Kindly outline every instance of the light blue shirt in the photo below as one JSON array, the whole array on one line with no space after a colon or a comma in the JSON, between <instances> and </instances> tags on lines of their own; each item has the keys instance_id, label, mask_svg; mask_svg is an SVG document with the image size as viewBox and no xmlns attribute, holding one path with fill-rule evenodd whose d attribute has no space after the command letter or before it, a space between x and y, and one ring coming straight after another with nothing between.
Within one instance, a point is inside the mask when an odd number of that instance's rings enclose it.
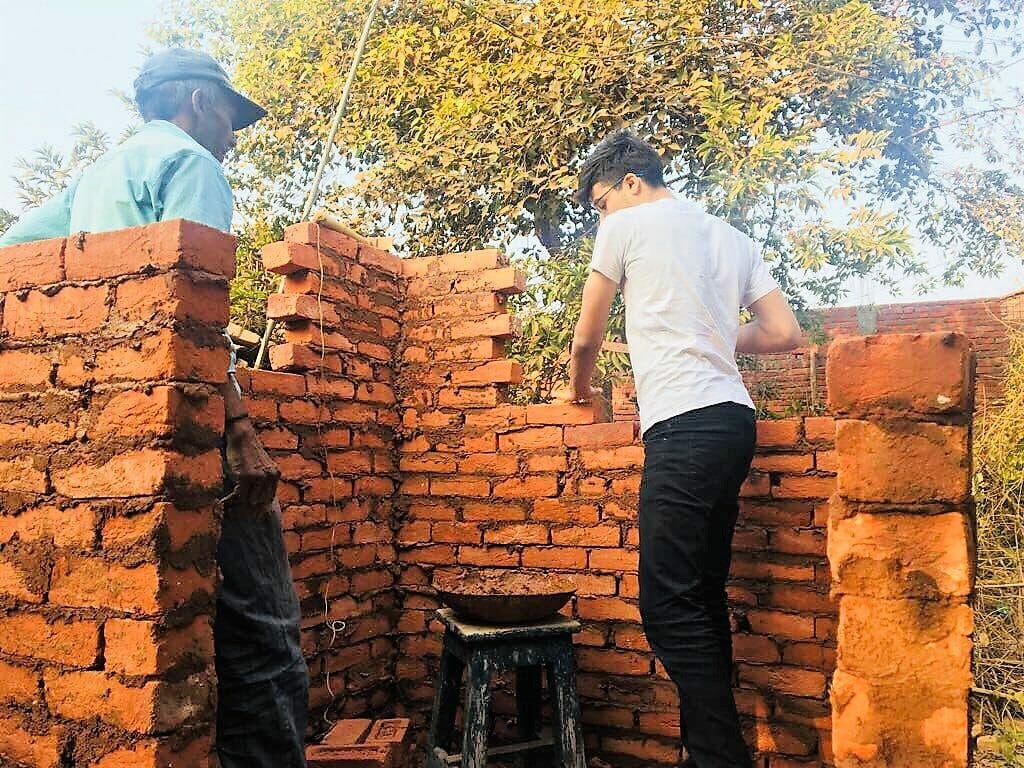
<instances>
[{"instance_id":1,"label":"light blue shirt","mask_svg":"<svg viewBox=\"0 0 1024 768\"><path fill-rule=\"evenodd\" d=\"M67 236L74 232L101 232L154 223L162 220L187 219L230 233L233 207L233 196L221 165L211 153L177 125L163 120L152 120L121 144L103 155L57 196L24 214L0 239L0 247L25 242ZM232 343L230 373L235 371L235 351Z\"/></svg>"},{"instance_id":2,"label":"light blue shirt","mask_svg":"<svg viewBox=\"0 0 1024 768\"><path fill-rule=\"evenodd\" d=\"M0 246L70 235L74 232L103 232L179 218L201 223L226 232L230 232L233 206L232 192L220 164L211 153L175 124L159 119L145 124L136 134L102 156L59 194L39 207L27 211L0 239Z\"/></svg>"}]
</instances>

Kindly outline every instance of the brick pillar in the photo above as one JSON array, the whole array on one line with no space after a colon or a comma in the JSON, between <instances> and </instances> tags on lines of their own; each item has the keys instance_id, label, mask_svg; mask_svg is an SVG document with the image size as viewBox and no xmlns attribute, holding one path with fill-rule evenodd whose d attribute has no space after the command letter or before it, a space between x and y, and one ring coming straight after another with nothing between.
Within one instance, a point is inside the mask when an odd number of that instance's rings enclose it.
<instances>
[{"instance_id":1,"label":"brick pillar","mask_svg":"<svg viewBox=\"0 0 1024 768\"><path fill-rule=\"evenodd\" d=\"M328 718L386 714L392 711L396 652L392 635L397 620L393 585L396 557L391 519L398 474L394 454L395 430L398 425L395 370L404 285L401 259L369 244L307 222L287 227L282 241L263 248L264 266L284 277L284 293L269 297L268 316L282 323L284 342L269 349L273 371L254 371L243 378L249 410L283 475L279 491L293 575L302 607L302 645L311 673L310 722L317 728Z\"/></svg>"},{"instance_id":2,"label":"brick pillar","mask_svg":"<svg viewBox=\"0 0 1024 768\"><path fill-rule=\"evenodd\" d=\"M930 333L839 339L829 350L827 374L830 406L837 419L838 492L831 502L828 544L833 593L839 597L838 665L832 682L833 744L837 768L951 768L967 766L972 613L969 601L973 576L972 515L970 491L973 358L961 334Z\"/></svg>"},{"instance_id":3,"label":"brick pillar","mask_svg":"<svg viewBox=\"0 0 1024 768\"><path fill-rule=\"evenodd\" d=\"M220 330L227 322L227 280L234 272L234 239L198 224L172 221L145 227L19 245L0 250L0 686L0 762L43 768L68 765L90 768L207 766L212 737L214 685L211 614L214 600L217 521L213 505L222 480L217 441L223 425L223 405L215 386L225 380L228 352Z\"/></svg>"}]
</instances>

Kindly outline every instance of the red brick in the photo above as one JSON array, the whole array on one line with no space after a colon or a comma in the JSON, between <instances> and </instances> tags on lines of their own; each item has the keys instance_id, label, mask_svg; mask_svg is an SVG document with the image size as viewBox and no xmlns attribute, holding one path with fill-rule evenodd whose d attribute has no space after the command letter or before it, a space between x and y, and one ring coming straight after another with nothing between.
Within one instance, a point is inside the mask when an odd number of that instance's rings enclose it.
<instances>
[{"instance_id":1,"label":"red brick","mask_svg":"<svg viewBox=\"0 0 1024 768\"><path fill-rule=\"evenodd\" d=\"M490 483L486 480L477 480L462 478L431 478L430 483L430 494L434 496L461 496L484 497L490 495Z\"/></svg>"},{"instance_id":2,"label":"red brick","mask_svg":"<svg viewBox=\"0 0 1024 768\"><path fill-rule=\"evenodd\" d=\"M507 261L501 251L494 248L464 252L447 254L437 257L424 257L412 258L403 260L403 274L411 277L454 272L472 272L497 268L505 265Z\"/></svg>"},{"instance_id":3,"label":"red brick","mask_svg":"<svg viewBox=\"0 0 1024 768\"><path fill-rule=\"evenodd\" d=\"M501 498L531 498L556 496L559 492L558 477L549 475L532 475L530 476L512 478L496 483L493 490L493 496Z\"/></svg>"},{"instance_id":4,"label":"red brick","mask_svg":"<svg viewBox=\"0 0 1024 768\"><path fill-rule=\"evenodd\" d=\"M49 384L50 375L54 366L48 355L40 354L23 350L0 350L0 390L28 390L44 388Z\"/></svg>"},{"instance_id":5,"label":"red brick","mask_svg":"<svg viewBox=\"0 0 1024 768\"><path fill-rule=\"evenodd\" d=\"M518 460L516 456L512 455L492 453L477 453L459 461L458 466L459 472L465 474L485 474L495 476L505 476L515 474L518 467Z\"/></svg>"},{"instance_id":6,"label":"red brick","mask_svg":"<svg viewBox=\"0 0 1024 768\"><path fill-rule=\"evenodd\" d=\"M117 748L109 752L96 762L91 762L88 768L212 768L211 754L214 750L211 734L198 735L191 733L184 746L177 744L175 739L166 739L134 741L130 747Z\"/></svg>"},{"instance_id":7,"label":"red brick","mask_svg":"<svg viewBox=\"0 0 1024 768\"><path fill-rule=\"evenodd\" d=\"M825 535L823 531L811 529L800 530L780 529L771 533L771 545L773 550L781 553L792 554L801 554L821 556L825 556L826 546Z\"/></svg>"},{"instance_id":8,"label":"red brick","mask_svg":"<svg viewBox=\"0 0 1024 768\"><path fill-rule=\"evenodd\" d=\"M584 620L603 621L625 621L639 623L640 617L639 610L635 603L612 597L596 597L594 598L580 598L577 603L577 611L580 618Z\"/></svg>"},{"instance_id":9,"label":"red brick","mask_svg":"<svg viewBox=\"0 0 1024 768\"><path fill-rule=\"evenodd\" d=\"M473 520L481 521L500 520L512 521L513 520L526 520L526 512L520 504L489 501L487 502L468 502L463 505L463 519L468 521Z\"/></svg>"},{"instance_id":10,"label":"red brick","mask_svg":"<svg viewBox=\"0 0 1024 768\"><path fill-rule=\"evenodd\" d=\"M199 616L188 626L172 630L162 630L156 623L142 620L110 619L105 623L104 630L106 669L126 675L150 676L163 675L169 670L185 663L192 663L201 667L210 664L214 652L211 620L205 616Z\"/></svg>"},{"instance_id":11,"label":"red brick","mask_svg":"<svg viewBox=\"0 0 1024 768\"><path fill-rule=\"evenodd\" d=\"M593 470L606 469L622 469L638 467L642 467L644 462L644 450L642 446L634 446L630 445L616 448L602 449L580 449L580 456L583 466L587 469Z\"/></svg>"},{"instance_id":12,"label":"red brick","mask_svg":"<svg viewBox=\"0 0 1024 768\"><path fill-rule=\"evenodd\" d=\"M150 381L162 379L198 381L217 385L226 381L229 355L225 341L218 337L216 347L198 347L187 338L171 329L162 329L138 341L96 353L94 362L90 362L72 345L67 345L61 350L57 381L66 386L77 387L91 381L101 382L122 381ZM85 355L91 357L91 348Z\"/></svg>"},{"instance_id":13,"label":"red brick","mask_svg":"<svg viewBox=\"0 0 1024 768\"><path fill-rule=\"evenodd\" d=\"M489 544L548 544L548 530L546 526L535 524L513 524L511 525L504 525L498 528L488 530L484 532L484 543Z\"/></svg>"},{"instance_id":14,"label":"red brick","mask_svg":"<svg viewBox=\"0 0 1024 768\"><path fill-rule=\"evenodd\" d=\"M800 439L801 419L787 419L785 420L758 420L757 425L757 444L761 447L794 447Z\"/></svg>"},{"instance_id":15,"label":"red brick","mask_svg":"<svg viewBox=\"0 0 1024 768\"><path fill-rule=\"evenodd\" d=\"M733 635L734 656L739 661L761 663L775 663L781 660L778 646L771 638L759 635L743 634L739 633Z\"/></svg>"},{"instance_id":16,"label":"red brick","mask_svg":"<svg viewBox=\"0 0 1024 768\"><path fill-rule=\"evenodd\" d=\"M814 638L814 621L811 617L786 613L778 611L760 610L747 612L747 617L752 630L757 634L800 640Z\"/></svg>"},{"instance_id":17,"label":"red brick","mask_svg":"<svg viewBox=\"0 0 1024 768\"><path fill-rule=\"evenodd\" d=\"M214 592L213 576L204 577L193 570L178 570L149 563L130 568L94 557L75 555L61 556L54 567L49 595L50 602L56 605L83 607L103 606L113 610L156 615L182 605L197 593L204 599Z\"/></svg>"},{"instance_id":18,"label":"red brick","mask_svg":"<svg viewBox=\"0 0 1024 768\"><path fill-rule=\"evenodd\" d=\"M0 460L0 490L41 494L46 492L47 486L45 469L46 465L46 457L25 454L17 458L7 461Z\"/></svg>"},{"instance_id":19,"label":"red brick","mask_svg":"<svg viewBox=\"0 0 1024 768\"><path fill-rule=\"evenodd\" d=\"M320 353L303 344L287 343L270 346L270 361L272 368L276 371L309 371L321 370L341 373L341 363L337 355L328 353L324 357Z\"/></svg>"},{"instance_id":20,"label":"red brick","mask_svg":"<svg viewBox=\"0 0 1024 768\"><path fill-rule=\"evenodd\" d=\"M454 371L452 375L452 383L456 385L466 385L498 383L519 384L522 380L522 366L518 362L506 360L495 360L466 370Z\"/></svg>"},{"instance_id":21,"label":"red brick","mask_svg":"<svg viewBox=\"0 0 1024 768\"><path fill-rule=\"evenodd\" d=\"M763 472L803 473L814 469L814 454L769 454L755 456L751 466L755 470Z\"/></svg>"},{"instance_id":22,"label":"red brick","mask_svg":"<svg viewBox=\"0 0 1024 768\"><path fill-rule=\"evenodd\" d=\"M42 603L45 598L45 571L43 577L33 572L37 568L27 567L18 561L13 561L10 556L0 553L0 596L28 603Z\"/></svg>"},{"instance_id":23,"label":"red brick","mask_svg":"<svg viewBox=\"0 0 1024 768\"><path fill-rule=\"evenodd\" d=\"M570 447L591 448L604 448L631 445L635 438L634 422L617 422L606 423L578 426L566 426L565 431L565 444Z\"/></svg>"},{"instance_id":24,"label":"red brick","mask_svg":"<svg viewBox=\"0 0 1024 768\"><path fill-rule=\"evenodd\" d=\"M39 698L39 686L41 681L38 674L33 670L26 667L13 665L0 659L0 703L13 702L30 705Z\"/></svg>"},{"instance_id":25,"label":"red brick","mask_svg":"<svg viewBox=\"0 0 1024 768\"><path fill-rule=\"evenodd\" d=\"M40 337L49 338L70 334L86 334L99 328L104 322L108 313L107 300L108 288L104 286L83 287L66 286L52 294L32 290L22 298L15 296L8 297L3 312L3 330L13 338L31 338Z\"/></svg>"},{"instance_id":26,"label":"red brick","mask_svg":"<svg viewBox=\"0 0 1024 768\"><path fill-rule=\"evenodd\" d=\"M773 498L786 499L805 499L826 498L835 493L836 481L834 477L807 475L783 475L777 485L772 487L771 493Z\"/></svg>"},{"instance_id":27,"label":"red brick","mask_svg":"<svg viewBox=\"0 0 1024 768\"><path fill-rule=\"evenodd\" d=\"M829 347L827 371L827 389L832 412L849 415L864 415L872 413L905 413L941 414L966 410L970 399L970 374L971 356L968 339L963 334L942 332L915 334L889 334L836 339Z\"/></svg>"},{"instance_id":28,"label":"red brick","mask_svg":"<svg viewBox=\"0 0 1024 768\"><path fill-rule=\"evenodd\" d=\"M607 421L602 404L596 403L577 405L567 403L539 404L527 405L527 423L532 425L537 424L560 425L581 425Z\"/></svg>"},{"instance_id":29,"label":"red brick","mask_svg":"<svg viewBox=\"0 0 1024 768\"><path fill-rule=\"evenodd\" d=\"M44 673L47 702L52 711L66 718L84 720L97 716L109 724L138 733L154 733L170 731L188 722L210 716L212 688L206 677L194 676L182 684L173 685L152 681L137 687L126 686L103 672L62 672L49 670Z\"/></svg>"},{"instance_id":30,"label":"red brick","mask_svg":"<svg viewBox=\"0 0 1024 768\"><path fill-rule=\"evenodd\" d=\"M589 560L590 568L598 570L623 571L638 571L639 554L636 550L618 549L596 549L590 553Z\"/></svg>"},{"instance_id":31,"label":"red brick","mask_svg":"<svg viewBox=\"0 0 1024 768\"><path fill-rule=\"evenodd\" d=\"M603 672L620 675L650 675L652 663L650 656L636 652L610 649L579 648L576 653L579 667L582 671Z\"/></svg>"},{"instance_id":32,"label":"red brick","mask_svg":"<svg viewBox=\"0 0 1024 768\"><path fill-rule=\"evenodd\" d=\"M835 420L831 417L807 417L804 421L804 430L807 441L812 442L830 442L834 441L835 435Z\"/></svg>"},{"instance_id":33,"label":"red brick","mask_svg":"<svg viewBox=\"0 0 1024 768\"><path fill-rule=\"evenodd\" d=\"M458 560L459 564L493 567L514 567L520 565L520 555L511 547L492 546L479 547L464 545L459 548ZM450 564L450 556L448 560L442 560L440 564Z\"/></svg>"},{"instance_id":34,"label":"red brick","mask_svg":"<svg viewBox=\"0 0 1024 768\"><path fill-rule=\"evenodd\" d=\"M825 675L818 671L799 668L774 665L770 666L755 666L739 664L739 674L741 683L748 683L775 694L784 694L820 698L824 696L826 681Z\"/></svg>"},{"instance_id":35,"label":"red brick","mask_svg":"<svg viewBox=\"0 0 1024 768\"><path fill-rule=\"evenodd\" d=\"M309 768L394 768L396 746L389 744L365 744L354 746L341 747L325 746L312 746L307 748L306 755Z\"/></svg>"},{"instance_id":36,"label":"red brick","mask_svg":"<svg viewBox=\"0 0 1024 768\"><path fill-rule=\"evenodd\" d=\"M516 316L508 314L498 314L485 318L478 318L453 324L447 331L451 339L461 339L479 337L488 337L504 339L508 339L519 335L521 328L521 324Z\"/></svg>"},{"instance_id":37,"label":"red brick","mask_svg":"<svg viewBox=\"0 0 1024 768\"><path fill-rule=\"evenodd\" d=\"M113 456L100 465L77 463L65 468L53 468L50 473L54 487L61 494L75 498L123 497L152 495L162 492L169 483L183 483L209 490L218 489L222 476L221 455L215 450L191 457L159 449L144 449Z\"/></svg>"},{"instance_id":38,"label":"red brick","mask_svg":"<svg viewBox=\"0 0 1024 768\"><path fill-rule=\"evenodd\" d=\"M570 569L574 570L586 568L587 554L586 549L571 547L545 547L530 547L523 550L522 557L522 563L524 567L532 567L558 569Z\"/></svg>"},{"instance_id":39,"label":"red brick","mask_svg":"<svg viewBox=\"0 0 1024 768\"><path fill-rule=\"evenodd\" d=\"M617 524L586 527L581 526L552 530L551 535L553 544L560 545L598 547L618 547L621 542L621 531Z\"/></svg>"},{"instance_id":40,"label":"red brick","mask_svg":"<svg viewBox=\"0 0 1024 768\"><path fill-rule=\"evenodd\" d=\"M282 275L288 275L303 270L307 270L328 275L339 275L341 270L336 260L325 253L318 253L317 247L294 242L282 241L266 245L260 250L264 268L268 271Z\"/></svg>"},{"instance_id":41,"label":"red brick","mask_svg":"<svg viewBox=\"0 0 1024 768\"><path fill-rule=\"evenodd\" d=\"M53 238L4 247L0 252L0 294L25 288L59 282L64 279L64 270L63 259L65 243L65 238Z\"/></svg>"},{"instance_id":42,"label":"red brick","mask_svg":"<svg viewBox=\"0 0 1024 768\"><path fill-rule=\"evenodd\" d=\"M86 667L93 665L99 654L99 626L95 621L64 619L59 619L49 622L42 616L25 613L10 613L0 617L0 650L7 654L45 660L69 666Z\"/></svg>"},{"instance_id":43,"label":"red brick","mask_svg":"<svg viewBox=\"0 0 1024 768\"><path fill-rule=\"evenodd\" d=\"M907 503L934 501L961 502L969 493L970 452L968 446L968 428L919 422L909 422L888 425L874 422L845 420L838 423L836 445L839 458L839 493L849 499L863 501L887 501Z\"/></svg>"},{"instance_id":44,"label":"red brick","mask_svg":"<svg viewBox=\"0 0 1024 768\"><path fill-rule=\"evenodd\" d=\"M159 386L140 390L129 390L117 393L103 404L102 409L94 418L87 428L89 437L114 436L130 438L140 436L170 437L183 428L193 429L197 427L218 435L222 433L224 424L223 403L219 395L212 395L207 398L194 397L190 400L180 388Z\"/></svg>"},{"instance_id":45,"label":"red brick","mask_svg":"<svg viewBox=\"0 0 1024 768\"><path fill-rule=\"evenodd\" d=\"M161 268L180 267L202 271L230 278L235 275L235 240L233 236L198 223L179 219L102 233L74 234L68 239L65 250L65 264L67 280L97 279L144 272L154 267Z\"/></svg>"},{"instance_id":46,"label":"red brick","mask_svg":"<svg viewBox=\"0 0 1024 768\"><path fill-rule=\"evenodd\" d=\"M499 450L504 451L531 450L541 448L553 448L562 446L562 428L553 426L530 428L498 435Z\"/></svg>"},{"instance_id":47,"label":"red brick","mask_svg":"<svg viewBox=\"0 0 1024 768\"><path fill-rule=\"evenodd\" d=\"M208 280L203 280L193 273L176 271L128 281L118 284L115 290L115 311L122 319L139 322L150 322L155 318L189 319L223 328L228 324L229 316L228 293L226 285Z\"/></svg>"},{"instance_id":48,"label":"red brick","mask_svg":"<svg viewBox=\"0 0 1024 768\"><path fill-rule=\"evenodd\" d=\"M63 727L51 723L45 733L40 733L37 728L32 728L17 715L0 713L0 756L23 765L27 765L33 768L57 768L61 761L62 746L64 742ZM7 249L2 249L0 253L1 257Z\"/></svg>"},{"instance_id":49,"label":"red brick","mask_svg":"<svg viewBox=\"0 0 1024 768\"><path fill-rule=\"evenodd\" d=\"M502 394L497 387L491 387L454 389L444 388L437 393L437 405L442 407L461 408L473 408L492 407L500 403L503 398Z\"/></svg>"},{"instance_id":50,"label":"red brick","mask_svg":"<svg viewBox=\"0 0 1024 768\"><path fill-rule=\"evenodd\" d=\"M534 501L531 518L535 520L553 521L558 522L597 523L600 517L600 513L594 504L582 504L578 502L567 501L563 498L539 498Z\"/></svg>"},{"instance_id":51,"label":"red brick","mask_svg":"<svg viewBox=\"0 0 1024 768\"><path fill-rule=\"evenodd\" d=\"M328 733L322 739L321 744L332 746L346 746L361 743L369 732L374 722L368 719L347 719L337 721Z\"/></svg>"},{"instance_id":52,"label":"red brick","mask_svg":"<svg viewBox=\"0 0 1024 768\"><path fill-rule=\"evenodd\" d=\"M334 260L341 256L343 260L354 260L358 254L359 242L350 236L321 226L313 222L303 222L286 227L284 231L284 240L331 252L330 259Z\"/></svg>"}]
</instances>

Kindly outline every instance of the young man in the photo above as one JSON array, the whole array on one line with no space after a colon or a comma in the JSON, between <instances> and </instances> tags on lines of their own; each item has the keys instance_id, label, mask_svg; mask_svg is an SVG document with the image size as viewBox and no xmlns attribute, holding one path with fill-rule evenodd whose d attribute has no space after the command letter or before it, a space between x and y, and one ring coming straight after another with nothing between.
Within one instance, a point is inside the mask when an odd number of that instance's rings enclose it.
<instances>
[{"instance_id":1,"label":"young man","mask_svg":"<svg viewBox=\"0 0 1024 768\"><path fill-rule=\"evenodd\" d=\"M280 474L260 444L240 397L232 360L228 382L220 388L225 404L225 464L229 487L218 550L218 564L222 574L214 630L218 682L217 749L222 768L300 768L305 765L303 742L307 716L308 671L299 646L299 607L290 571L275 494ZM55 198L22 216L0 239L0 246L84 232L100 232L179 218L202 223L226 232L231 228L233 196L220 163L235 144L234 132L260 120L267 112L234 89L223 69L205 53L175 48L148 58L135 82L135 99L145 124L136 134L97 160Z\"/></svg>"},{"instance_id":2,"label":"young man","mask_svg":"<svg viewBox=\"0 0 1024 768\"><path fill-rule=\"evenodd\" d=\"M751 239L691 202L676 198L664 184L662 162L655 149L625 131L604 139L584 163L579 182L579 200L596 208L601 220L572 347L570 370L573 398L584 402L596 394L590 383L615 291L622 289L626 311L626 327L646 454L639 500L640 552L640 609L647 640L679 689L681 733L689 768L750 768L751 760L743 739L731 686L732 645L725 590L740 487L748 473L755 446L754 408L736 365L735 353L780 352L800 344L801 328ZM753 322L740 326L740 307L753 312Z\"/></svg>"}]
</instances>

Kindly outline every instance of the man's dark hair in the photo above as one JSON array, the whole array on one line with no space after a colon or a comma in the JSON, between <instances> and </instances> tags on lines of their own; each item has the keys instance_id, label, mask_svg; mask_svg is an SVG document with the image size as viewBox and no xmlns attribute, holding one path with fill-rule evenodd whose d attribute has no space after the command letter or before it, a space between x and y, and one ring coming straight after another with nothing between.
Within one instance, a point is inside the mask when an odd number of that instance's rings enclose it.
<instances>
[{"instance_id":1,"label":"man's dark hair","mask_svg":"<svg viewBox=\"0 0 1024 768\"><path fill-rule=\"evenodd\" d=\"M192 93L196 90L202 90L214 100L223 99L222 90L216 82L204 79L171 80L137 93L135 97L135 102L144 121L159 120L170 120L177 116L191 101Z\"/></svg>"},{"instance_id":2,"label":"man's dark hair","mask_svg":"<svg viewBox=\"0 0 1024 768\"><path fill-rule=\"evenodd\" d=\"M585 205L589 204L592 190L596 183L613 184L627 173L633 173L654 187L664 187L663 164L660 156L653 146L626 130L622 130L611 134L601 141L584 162L580 172L578 191L576 197L579 203Z\"/></svg>"}]
</instances>

